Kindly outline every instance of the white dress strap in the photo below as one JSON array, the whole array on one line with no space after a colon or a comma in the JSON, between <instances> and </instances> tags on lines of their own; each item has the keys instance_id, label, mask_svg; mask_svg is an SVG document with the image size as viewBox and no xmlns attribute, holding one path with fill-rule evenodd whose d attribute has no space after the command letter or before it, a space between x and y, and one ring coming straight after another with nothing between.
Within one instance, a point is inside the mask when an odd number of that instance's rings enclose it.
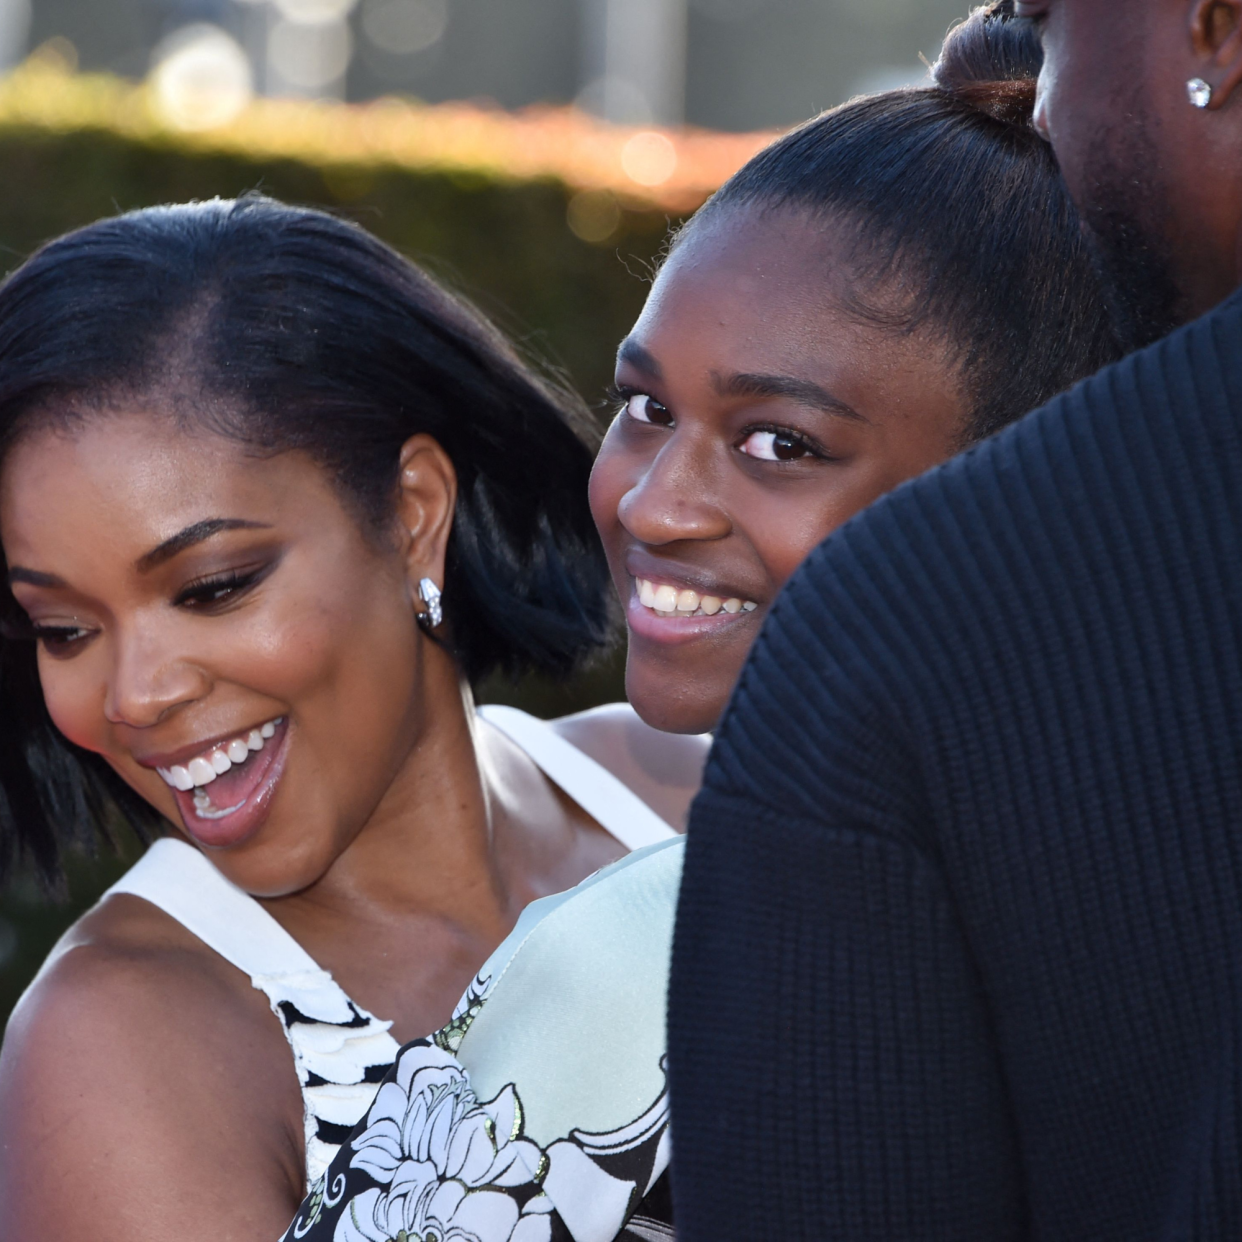
<instances>
[{"instance_id":1,"label":"white dress strap","mask_svg":"<svg viewBox=\"0 0 1242 1242\"><path fill-rule=\"evenodd\" d=\"M657 814L618 778L596 761L564 738L546 722L518 709L500 705L485 705L477 709L478 715L513 741L558 786L604 828L631 851L680 836L675 829Z\"/></svg>"},{"instance_id":2,"label":"white dress strap","mask_svg":"<svg viewBox=\"0 0 1242 1242\"><path fill-rule=\"evenodd\" d=\"M156 840L135 865L108 892L138 896L167 912L217 953L252 978L319 973L320 967L286 930L251 896L233 884L199 850L176 838L166 837Z\"/></svg>"},{"instance_id":3,"label":"white dress strap","mask_svg":"<svg viewBox=\"0 0 1242 1242\"><path fill-rule=\"evenodd\" d=\"M309 1186L323 1173L342 1142L370 1106L388 1068L394 1063L399 1046L389 1031L391 1025L359 1007L259 903L227 879L204 854L177 838L160 838L103 897L119 894L141 897L174 918L228 962L250 977L252 985L266 995L290 1046L303 1095L306 1168Z\"/></svg>"}]
</instances>

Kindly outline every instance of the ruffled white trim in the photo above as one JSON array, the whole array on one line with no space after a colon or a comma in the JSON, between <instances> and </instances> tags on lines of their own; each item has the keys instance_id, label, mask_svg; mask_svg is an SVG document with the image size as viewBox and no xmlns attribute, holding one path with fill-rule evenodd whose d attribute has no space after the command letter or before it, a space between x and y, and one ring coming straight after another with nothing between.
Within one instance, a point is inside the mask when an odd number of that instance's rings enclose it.
<instances>
[{"instance_id":1,"label":"ruffled white trim","mask_svg":"<svg viewBox=\"0 0 1242 1242\"><path fill-rule=\"evenodd\" d=\"M324 1141L318 1134L319 1121L353 1128L363 1119L375 1098L379 1085L376 1067L386 1072L395 1062L400 1047L389 1032L392 1023L377 1018L353 1004L327 971L319 970L286 975L264 975L252 977L254 986L265 993L285 1032L292 1051L304 1101L304 1125L308 1187L322 1175L340 1147ZM281 1006L289 1004L307 1021L292 1020ZM311 1076L324 1081L311 1085ZM365 1024L350 1026L360 1018Z\"/></svg>"}]
</instances>

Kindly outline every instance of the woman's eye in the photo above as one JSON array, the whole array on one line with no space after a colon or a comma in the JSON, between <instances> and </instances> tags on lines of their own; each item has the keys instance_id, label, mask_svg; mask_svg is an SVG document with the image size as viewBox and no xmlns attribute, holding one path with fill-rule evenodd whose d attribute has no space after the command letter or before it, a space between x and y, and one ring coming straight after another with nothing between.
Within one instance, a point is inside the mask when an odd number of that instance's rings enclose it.
<instances>
[{"instance_id":1,"label":"woman's eye","mask_svg":"<svg viewBox=\"0 0 1242 1242\"><path fill-rule=\"evenodd\" d=\"M244 573L227 573L189 584L177 596L175 602L178 606L211 610L209 609L228 603L254 586L263 575L263 570Z\"/></svg>"},{"instance_id":2,"label":"woman's eye","mask_svg":"<svg viewBox=\"0 0 1242 1242\"><path fill-rule=\"evenodd\" d=\"M742 452L760 460L777 461L792 461L811 455L812 449L802 438L790 433L769 430L751 432L739 447Z\"/></svg>"},{"instance_id":3,"label":"woman's eye","mask_svg":"<svg viewBox=\"0 0 1242 1242\"><path fill-rule=\"evenodd\" d=\"M643 394L632 394L626 400L626 414L637 421L662 426L671 426L672 416L668 409L649 395Z\"/></svg>"},{"instance_id":4,"label":"woman's eye","mask_svg":"<svg viewBox=\"0 0 1242 1242\"><path fill-rule=\"evenodd\" d=\"M70 625L60 626L36 624L31 626L33 637L52 655L69 655L90 636L91 631L81 626Z\"/></svg>"}]
</instances>

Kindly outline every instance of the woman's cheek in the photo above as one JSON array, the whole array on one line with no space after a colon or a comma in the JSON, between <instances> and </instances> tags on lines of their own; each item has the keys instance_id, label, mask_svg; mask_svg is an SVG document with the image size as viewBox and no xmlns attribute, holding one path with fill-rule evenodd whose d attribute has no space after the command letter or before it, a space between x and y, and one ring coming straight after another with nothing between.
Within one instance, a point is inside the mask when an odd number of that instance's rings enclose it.
<instances>
[{"instance_id":1,"label":"woman's cheek","mask_svg":"<svg viewBox=\"0 0 1242 1242\"><path fill-rule=\"evenodd\" d=\"M75 661L57 661L40 651L38 658L38 670L45 704L54 726L70 742L86 750L101 753L107 749L105 736L107 725L103 707L107 688L90 674L89 667L74 668Z\"/></svg>"}]
</instances>

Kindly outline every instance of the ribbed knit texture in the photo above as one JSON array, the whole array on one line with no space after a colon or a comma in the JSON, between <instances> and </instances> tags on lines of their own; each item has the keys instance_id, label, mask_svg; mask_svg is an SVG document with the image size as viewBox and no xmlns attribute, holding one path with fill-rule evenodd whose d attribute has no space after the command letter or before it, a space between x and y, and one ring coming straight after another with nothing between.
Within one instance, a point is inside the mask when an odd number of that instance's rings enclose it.
<instances>
[{"instance_id":1,"label":"ribbed knit texture","mask_svg":"<svg viewBox=\"0 0 1242 1242\"><path fill-rule=\"evenodd\" d=\"M773 610L724 720L691 822L670 984L670 1047L676 1215L681 1242L767 1239L1124 1242L1242 1239L1242 298L1092 379L973 451L893 493L828 540L793 579Z\"/></svg>"}]
</instances>

